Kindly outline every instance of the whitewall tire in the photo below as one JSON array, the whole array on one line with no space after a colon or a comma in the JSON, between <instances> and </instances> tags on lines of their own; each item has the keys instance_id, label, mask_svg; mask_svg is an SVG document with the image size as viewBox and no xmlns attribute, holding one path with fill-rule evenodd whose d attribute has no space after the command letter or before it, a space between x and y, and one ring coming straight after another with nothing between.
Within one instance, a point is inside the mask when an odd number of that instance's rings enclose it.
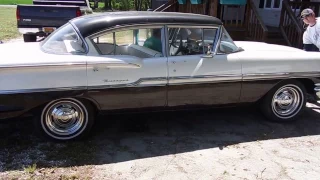
<instances>
[{"instance_id":1,"label":"whitewall tire","mask_svg":"<svg viewBox=\"0 0 320 180\"><path fill-rule=\"evenodd\" d=\"M289 80L282 82L277 85L266 94L261 103L261 110L264 115L271 121L284 122L296 120L304 111L306 104L306 92L305 88L299 81L293 80Z\"/></svg>"},{"instance_id":2,"label":"whitewall tire","mask_svg":"<svg viewBox=\"0 0 320 180\"><path fill-rule=\"evenodd\" d=\"M41 133L54 140L58 140L63 141L77 139L86 136L89 132L93 124L94 120L94 113L93 108L90 103L72 98L67 98L63 99L60 99L49 102L42 110L41 115L35 119L36 126Z\"/></svg>"}]
</instances>

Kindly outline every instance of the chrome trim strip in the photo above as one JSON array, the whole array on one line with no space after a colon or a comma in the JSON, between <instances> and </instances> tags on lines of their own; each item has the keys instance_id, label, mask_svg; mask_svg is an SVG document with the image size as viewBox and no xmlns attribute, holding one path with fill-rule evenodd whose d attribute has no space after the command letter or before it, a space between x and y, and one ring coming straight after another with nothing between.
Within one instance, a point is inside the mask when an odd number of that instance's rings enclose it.
<instances>
[{"instance_id":1,"label":"chrome trim strip","mask_svg":"<svg viewBox=\"0 0 320 180\"><path fill-rule=\"evenodd\" d=\"M41 29L39 28L18 28L19 33L23 34L32 33L37 33L41 31Z\"/></svg>"},{"instance_id":2,"label":"chrome trim strip","mask_svg":"<svg viewBox=\"0 0 320 180\"><path fill-rule=\"evenodd\" d=\"M282 73L270 73L252 74L244 74L243 77L243 81L261 80L277 79L288 78L295 78L312 77L316 77L316 76L320 77L320 72L284 72Z\"/></svg>"},{"instance_id":3,"label":"chrome trim strip","mask_svg":"<svg viewBox=\"0 0 320 180\"><path fill-rule=\"evenodd\" d=\"M83 62L79 63L81 62L71 63L66 62L64 63L45 63L30 64L32 63L28 64L16 64L18 65L12 64L4 65L0 65L0 68L17 68L24 67L31 68L40 67L44 67L61 66L67 66L67 67L75 65L73 66L77 66L82 65L86 66L86 62Z\"/></svg>"},{"instance_id":4,"label":"chrome trim strip","mask_svg":"<svg viewBox=\"0 0 320 180\"><path fill-rule=\"evenodd\" d=\"M165 77L156 77L154 78L142 78L134 82L125 84L107 85L92 86L88 86L88 90L104 89L117 88L135 87L140 87L157 86L166 86L167 84L167 78Z\"/></svg>"},{"instance_id":5,"label":"chrome trim strip","mask_svg":"<svg viewBox=\"0 0 320 180\"><path fill-rule=\"evenodd\" d=\"M223 75L214 75L196 76L184 76L170 77L169 80L169 85L179 85L190 84L209 83L229 82L233 82L237 81L241 82L242 77L241 74L227 74Z\"/></svg>"},{"instance_id":6,"label":"chrome trim strip","mask_svg":"<svg viewBox=\"0 0 320 180\"><path fill-rule=\"evenodd\" d=\"M3 90L1 91L0 89L0 95L11 94L20 94L31 93L44 92L61 91L66 91L83 90L87 90L87 87L83 86L80 86L76 87L69 87L53 88L47 88L31 89L14 90Z\"/></svg>"},{"instance_id":7,"label":"chrome trim strip","mask_svg":"<svg viewBox=\"0 0 320 180\"><path fill-rule=\"evenodd\" d=\"M241 74L234 74L216 75L194 76L182 76L172 77L168 79L167 77L142 78L134 82L125 84L107 85L91 86L87 87L83 86L75 87L48 88L31 89L19 90L0 90L0 94L7 94L24 93L45 92L56 91L79 90L86 90L103 89L114 88L137 87L161 86L172 85L197 84L206 83L210 83L233 82L237 82L259 80L267 80L272 79L291 78L311 77L320 76L320 72L315 72L305 73L300 72L296 73L276 73L254 74L247 74L242 77ZM320 83L315 85L314 91L320 91Z\"/></svg>"},{"instance_id":8,"label":"chrome trim strip","mask_svg":"<svg viewBox=\"0 0 320 180\"><path fill-rule=\"evenodd\" d=\"M98 32L92 34L87 36L89 39L93 39L105 33L108 33L114 31L118 31L122 29L130 30L131 29L150 28L158 28L158 27L162 28L166 25L169 26L182 27L180 28L186 27L190 28L190 26L194 26L198 28L219 28L220 25L212 24L207 25L203 24L197 24L193 23L182 25L178 23L173 23L167 22L169 23L162 23L140 24L139 23L135 24L126 24L114 26L108 28Z\"/></svg>"},{"instance_id":9,"label":"chrome trim strip","mask_svg":"<svg viewBox=\"0 0 320 180\"><path fill-rule=\"evenodd\" d=\"M129 63L115 62L102 61L92 62L88 61L88 69L90 65L91 66L93 67L94 66L105 65L107 67L115 67L130 68L141 68L141 65L133 63Z\"/></svg>"}]
</instances>

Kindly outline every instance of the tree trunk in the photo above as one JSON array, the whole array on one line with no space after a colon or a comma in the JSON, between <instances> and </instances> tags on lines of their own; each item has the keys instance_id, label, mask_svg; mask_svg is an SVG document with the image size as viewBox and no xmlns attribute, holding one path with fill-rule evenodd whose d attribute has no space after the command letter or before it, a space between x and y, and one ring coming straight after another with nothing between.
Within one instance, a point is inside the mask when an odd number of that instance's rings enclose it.
<instances>
[{"instance_id":1,"label":"tree trunk","mask_svg":"<svg viewBox=\"0 0 320 180\"><path fill-rule=\"evenodd\" d=\"M104 9L109 10L111 10L111 0L104 0L104 4L105 3Z\"/></svg>"},{"instance_id":2,"label":"tree trunk","mask_svg":"<svg viewBox=\"0 0 320 180\"><path fill-rule=\"evenodd\" d=\"M139 0L139 10L137 11L141 11L142 5L142 0Z\"/></svg>"},{"instance_id":3,"label":"tree trunk","mask_svg":"<svg viewBox=\"0 0 320 180\"><path fill-rule=\"evenodd\" d=\"M137 12L138 10L138 4L139 0L134 0L134 7Z\"/></svg>"}]
</instances>

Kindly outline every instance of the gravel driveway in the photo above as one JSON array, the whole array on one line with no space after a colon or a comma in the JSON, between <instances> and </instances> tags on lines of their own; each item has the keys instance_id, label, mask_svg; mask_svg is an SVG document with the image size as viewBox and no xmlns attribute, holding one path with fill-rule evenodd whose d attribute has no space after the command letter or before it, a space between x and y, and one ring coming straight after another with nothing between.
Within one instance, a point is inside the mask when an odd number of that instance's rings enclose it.
<instances>
[{"instance_id":1,"label":"gravel driveway","mask_svg":"<svg viewBox=\"0 0 320 180\"><path fill-rule=\"evenodd\" d=\"M263 116L251 107L231 108L211 110L186 111L174 112L100 116L90 137L84 140L66 143L52 142L37 138L33 133L31 118L19 119L0 123L0 179L20 178L51 179L164 179L299 179L319 179L320 175L320 123L318 110L320 105L314 104L308 104L308 110L298 122L281 124L268 122L264 120Z\"/></svg>"}]
</instances>

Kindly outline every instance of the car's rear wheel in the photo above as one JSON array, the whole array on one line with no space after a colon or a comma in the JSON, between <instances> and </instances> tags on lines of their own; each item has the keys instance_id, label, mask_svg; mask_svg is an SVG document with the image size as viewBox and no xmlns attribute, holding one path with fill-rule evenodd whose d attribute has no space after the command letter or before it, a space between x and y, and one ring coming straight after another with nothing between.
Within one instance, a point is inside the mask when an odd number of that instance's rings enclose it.
<instances>
[{"instance_id":1,"label":"car's rear wheel","mask_svg":"<svg viewBox=\"0 0 320 180\"><path fill-rule=\"evenodd\" d=\"M266 117L271 121L284 122L296 120L303 112L305 108L306 102L306 91L303 85L299 82L295 80L289 80L283 82L279 84L267 93L263 99L261 105L261 110Z\"/></svg>"},{"instance_id":2,"label":"car's rear wheel","mask_svg":"<svg viewBox=\"0 0 320 180\"><path fill-rule=\"evenodd\" d=\"M23 34L24 43L25 42L36 42L37 38L37 36L32 34Z\"/></svg>"},{"instance_id":3,"label":"car's rear wheel","mask_svg":"<svg viewBox=\"0 0 320 180\"><path fill-rule=\"evenodd\" d=\"M44 134L48 137L55 140L69 140L81 138L88 134L93 124L94 120L94 113L93 108L90 103L72 98L65 99L61 99L53 101L47 104L42 110L41 116L35 119L36 126L37 126L39 131Z\"/></svg>"}]
</instances>

